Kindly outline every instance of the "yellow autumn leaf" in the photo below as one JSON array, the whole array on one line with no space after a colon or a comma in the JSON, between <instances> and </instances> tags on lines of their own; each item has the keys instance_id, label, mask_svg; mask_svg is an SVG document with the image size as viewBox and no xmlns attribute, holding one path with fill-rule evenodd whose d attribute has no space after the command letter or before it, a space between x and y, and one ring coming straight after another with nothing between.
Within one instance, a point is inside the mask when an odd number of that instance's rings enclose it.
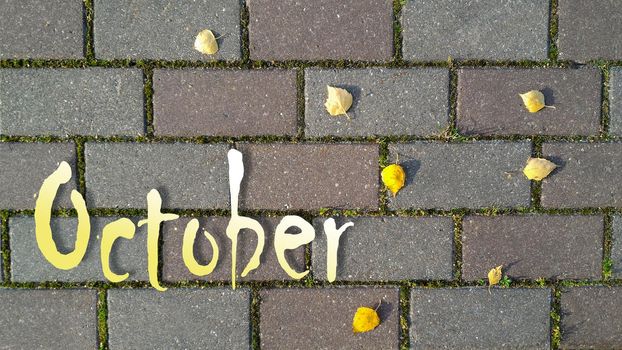
<instances>
[{"instance_id":1,"label":"yellow autumn leaf","mask_svg":"<svg viewBox=\"0 0 622 350\"><path fill-rule=\"evenodd\" d=\"M215 54L218 50L218 46L217 39L214 35L210 29L206 29L200 32L199 32L195 40L194 44L194 48L198 51L204 54Z\"/></svg>"},{"instance_id":2,"label":"yellow autumn leaf","mask_svg":"<svg viewBox=\"0 0 622 350\"><path fill-rule=\"evenodd\" d=\"M353 319L352 327L354 333L358 333L367 332L372 330L376 328L380 323L380 319L378 313L374 309L367 307L359 307L356 312Z\"/></svg>"},{"instance_id":3,"label":"yellow autumn leaf","mask_svg":"<svg viewBox=\"0 0 622 350\"><path fill-rule=\"evenodd\" d=\"M492 269L488 272L488 276L489 286L495 285L499 283L502 277L502 265L501 265Z\"/></svg>"},{"instance_id":4,"label":"yellow autumn leaf","mask_svg":"<svg viewBox=\"0 0 622 350\"><path fill-rule=\"evenodd\" d=\"M540 91L536 90L532 90L525 93L519 95L522 99L525 106L529 112L534 113L538 112L540 110L545 107L554 108L553 106L545 106L545 99L544 94Z\"/></svg>"},{"instance_id":5,"label":"yellow autumn leaf","mask_svg":"<svg viewBox=\"0 0 622 350\"><path fill-rule=\"evenodd\" d=\"M403 168L398 164L391 164L383 169L381 173L382 180L384 185L391 191L394 197L400 189L404 186L405 182L405 172Z\"/></svg>"},{"instance_id":6,"label":"yellow autumn leaf","mask_svg":"<svg viewBox=\"0 0 622 350\"><path fill-rule=\"evenodd\" d=\"M534 158L530 157L528 160L523 172L528 179L533 180L539 181L543 179L549 175L557 166L556 164L546 159L540 158Z\"/></svg>"},{"instance_id":7,"label":"yellow autumn leaf","mask_svg":"<svg viewBox=\"0 0 622 350\"><path fill-rule=\"evenodd\" d=\"M335 116L344 115L349 118L347 112L352 105L353 97L347 90L330 86L327 85L327 89L328 95L325 105L326 109L331 116Z\"/></svg>"}]
</instances>

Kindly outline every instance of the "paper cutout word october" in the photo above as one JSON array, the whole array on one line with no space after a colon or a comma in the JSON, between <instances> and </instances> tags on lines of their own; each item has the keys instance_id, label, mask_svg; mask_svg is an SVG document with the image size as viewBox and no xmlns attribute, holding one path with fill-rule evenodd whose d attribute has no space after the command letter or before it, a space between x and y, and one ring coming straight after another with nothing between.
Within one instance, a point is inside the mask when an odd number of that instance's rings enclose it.
<instances>
[{"instance_id":1,"label":"paper cutout word october","mask_svg":"<svg viewBox=\"0 0 622 350\"><path fill-rule=\"evenodd\" d=\"M59 166L42 184L35 208L36 240L41 253L52 265L59 269L68 270L77 267L86 253L90 235L90 220L84 199L78 191L72 189L71 200L77 212L78 220L75 248L72 252L64 254L59 252L53 239L50 225L52 205L60 185L65 184L71 179L72 174L70 165L63 161ZM236 263L238 234L243 229L250 229L257 234L258 242L253 255L241 274L242 278L260 265L260 257L264 249L265 235L263 228L258 221L238 214L238 198L241 184L244 174L244 167L241 153L234 149L228 151L229 181L231 200L231 218L226 229L226 235L231 241L231 277L233 290L236 286ZM315 228L300 216L290 215L282 218L275 230L274 245L279 264L290 277L301 280L309 271L297 272L286 262L285 251L295 249L314 240ZM162 199L157 189L152 189L147 195L147 218L139 221L138 226L147 225L148 272L150 284L159 291L166 291L160 284L157 276L159 231L161 222L175 220L179 215L161 212ZM121 282L129 277L128 273L120 275L110 270L109 257L114 242L119 238L130 239L134 237L136 227L132 221L126 218L121 218L106 225L102 230L100 259L104 276L112 282ZM190 272L198 276L205 276L213 271L218 261L219 249L212 235L208 231L203 232L212 246L213 254L211 261L206 265L198 264L193 253L193 246L199 226L199 221L195 218L188 222L184 233L182 251L183 260ZM323 223L327 244L327 279L331 282L335 280L337 265L337 254L340 236L354 223L349 222L337 228L334 218L329 218ZM299 227L300 233L291 235L285 232L292 227Z\"/></svg>"}]
</instances>

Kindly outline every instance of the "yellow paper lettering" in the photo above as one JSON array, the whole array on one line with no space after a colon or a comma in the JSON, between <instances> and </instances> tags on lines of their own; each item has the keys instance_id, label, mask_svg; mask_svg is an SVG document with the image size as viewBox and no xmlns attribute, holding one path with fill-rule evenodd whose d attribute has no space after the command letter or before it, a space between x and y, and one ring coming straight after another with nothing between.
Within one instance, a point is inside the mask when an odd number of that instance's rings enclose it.
<instances>
[{"instance_id":1,"label":"yellow paper lettering","mask_svg":"<svg viewBox=\"0 0 622 350\"><path fill-rule=\"evenodd\" d=\"M78 221L76 239L74 250L70 253L64 254L58 251L56 244L53 238L50 224L51 220L51 211L53 203L60 185L65 184L71 179L72 173L70 165L66 162L62 161L59 166L49 177L44 180L40 189L38 198L36 201L34 217L35 221L35 235L38 246L44 257L54 266L59 269L65 270L69 270L79 265L87 250L90 233L90 220L84 199L78 191L72 189L71 196L71 201L78 214Z\"/></svg>"},{"instance_id":2,"label":"yellow paper lettering","mask_svg":"<svg viewBox=\"0 0 622 350\"><path fill-rule=\"evenodd\" d=\"M213 236L204 230L204 234L209 241L211 245L213 253L211 261L206 265L202 265L197 262L194 256L193 248L199 226L199 221L196 219L192 219L186 226L183 239L182 251L182 255L184 263L190 272L198 276L205 276L211 273L216 267L219 255L219 248Z\"/></svg>"},{"instance_id":3,"label":"yellow paper lettering","mask_svg":"<svg viewBox=\"0 0 622 350\"><path fill-rule=\"evenodd\" d=\"M238 215L238 200L240 187L244 174L244 169L242 157L242 153L234 149L228 151L229 177L231 203L231 218L226 229L226 234L231 241L232 273L231 271L232 289L236 289L236 272L237 250L237 243L238 233L243 229L252 229L257 235L257 245L254 253L249 262L244 269L241 275L243 278L251 271L257 268L260 264L260 256L263 251L265 242L265 234L263 228L258 221L250 218Z\"/></svg>"},{"instance_id":4,"label":"yellow paper lettering","mask_svg":"<svg viewBox=\"0 0 622 350\"><path fill-rule=\"evenodd\" d=\"M291 277L295 279L301 279L309 273L309 269L301 273L296 272L288 263L285 256L285 251L295 249L314 240L315 236L315 231L312 225L302 218L302 217L291 215L283 217L283 218L275 229L274 246L278 261L284 271ZM299 234L286 234L287 229L294 226L299 227L301 231Z\"/></svg>"},{"instance_id":5,"label":"yellow paper lettering","mask_svg":"<svg viewBox=\"0 0 622 350\"><path fill-rule=\"evenodd\" d=\"M135 225L130 219L122 218L107 224L103 229L101 243L101 264L104 276L111 282L116 283L123 281L129 277L129 273L127 273L120 275L113 272L110 267L110 254L115 241L119 238L132 239L135 234Z\"/></svg>"},{"instance_id":6,"label":"yellow paper lettering","mask_svg":"<svg viewBox=\"0 0 622 350\"><path fill-rule=\"evenodd\" d=\"M337 230L336 225L334 218L328 218L324 223L324 231L326 236L327 244L327 278L329 282L333 282L336 278L337 262L337 256L339 245L339 240L341 236L346 230L349 227L355 226L353 222L349 222L343 225Z\"/></svg>"},{"instance_id":7,"label":"yellow paper lettering","mask_svg":"<svg viewBox=\"0 0 622 350\"><path fill-rule=\"evenodd\" d=\"M169 221L177 219L179 216L175 214L161 212L162 199L159 193L156 189L152 189L147 195L147 206L148 212L147 219L138 221L138 226L140 227L145 224L147 224L147 243L148 265L148 271L150 284L158 291L165 291L167 288L162 287L159 282L157 274L158 270L158 244L160 229L160 224L165 221Z\"/></svg>"}]
</instances>

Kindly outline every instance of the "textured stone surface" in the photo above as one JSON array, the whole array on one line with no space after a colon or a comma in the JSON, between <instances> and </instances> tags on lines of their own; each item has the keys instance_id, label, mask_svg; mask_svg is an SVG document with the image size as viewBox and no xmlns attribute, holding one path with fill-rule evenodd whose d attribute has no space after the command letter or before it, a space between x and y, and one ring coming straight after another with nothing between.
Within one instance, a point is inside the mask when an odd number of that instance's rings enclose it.
<instances>
[{"instance_id":1,"label":"textured stone surface","mask_svg":"<svg viewBox=\"0 0 622 350\"><path fill-rule=\"evenodd\" d=\"M612 240L611 257L613 264L612 268L613 278L622 278L622 217L616 214L613 218L612 226L613 230L612 235Z\"/></svg>"},{"instance_id":2,"label":"textured stone surface","mask_svg":"<svg viewBox=\"0 0 622 350\"><path fill-rule=\"evenodd\" d=\"M168 69L154 71L154 126L156 135L182 136L212 135L216 136L269 135L295 135L297 131L297 113L296 72L292 70L204 70L200 69L184 70L175 70Z\"/></svg>"},{"instance_id":3,"label":"textured stone surface","mask_svg":"<svg viewBox=\"0 0 622 350\"><path fill-rule=\"evenodd\" d=\"M595 0L589 1L559 0L557 9L558 17L558 39L559 59L572 60L581 62L599 58L617 60L622 59L622 8L618 0Z\"/></svg>"},{"instance_id":4,"label":"textured stone surface","mask_svg":"<svg viewBox=\"0 0 622 350\"><path fill-rule=\"evenodd\" d=\"M84 39L83 28L83 1L75 0L59 2L30 0L21 0L17 1L5 0L0 3L0 13L3 17L0 21L0 59L23 58L47 58L51 59L68 58L82 58L84 50L83 45Z\"/></svg>"},{"instance_id":5,"label":"textured stone surface","mask_svg":"<svg viewBox=\"0 0 622 350\"><path fill-rule=\"evenodd\" d=\"M123 59L204 60L235 60L241 57L239 18L240 8L240 0L223 0L219 1L203 0L188 2L165 2L157 0L135 0L129 3L123 0L95 0L94 41L96 57L102 59ZM204 29L210 29L218 39L219 51L213 55L204 55L193 48L196 35Z\"/></svg>"},{"instance_id":6,"label":"textured stone surface","mask_svg":"<svg viewBox=\"0 0 622 350\"><path fill-rule=\"evenodd\" d=\"M396 349L399 345L399 292L398 288L344 287L343 288L283 289L268 289L260 291L261 301L260 329L261 349L285 348L294 349ZM352 334L352 318L358 307L364 306L376 308L381 300L383 301L377 311L382 322L372 333Z\"/></svg>"},{"instance_id":7,"label":"textured stone surface","mask_svg":"<svg viewBox=\"0 0 622 350\"><path fill-rule=\"evenodd\" d=\"M71 143L27 143L8 142L0 144L0 209L34 209L38 192L44 180L57 169L61 161L66 161L71 165L73 178L66 184L60 187L56 197L55 204L64 207L71 207L70 196L71 190L76 188L77 180L75 164L75 145Z\"/></svg>"},{"instance_id":8,"label":"textured stone surface","mask_svg":"<svg viewBox=\"0 0 622 350\"><path fill-rule=\"evenodd\" d=\"M389 61L393 53L393 15L392 0L350 0L338 2L327 0L298 1L294 0L248 0L249 15L250 59L267 60L303 60L342 59L374 61Z\"/></svg>"},{"instance_id":9,"label":"textured stone surface","mask_svg":"<svg viewBox=\"0 0 622 350\"><path fill-rule=\"evenodd\" d=\"M615 349L622 348L622 319L620 315L622 311L622 287L574 287L562 290L561 299L561 331L562 335L561 344L561 349Z\"/></svg>"},{"instance_id":10,"label":"textured stone surface","mask_svg":"<svg viewBox=\"0 0 622 350\"><path fill-rule=\"evenodd\" d=\"M431 289L414 288L411 293L411 303L410 318L412 322L410 329L410 346L417 349L477 349L510 348L549 349L549 329L550 289L493 289L490 294L485 288Z\"/></svg>"},{"instance_id":11,"label":"textured stone surface","mask_svg":"<svg viewBox=\"0 0 622 350\"><path fill-rule=\"evenodd\" d=\"M454 59L526 60L547 60L548 34L549 0L419 0L406 2L402 10L403 55L405 59L424 61L446 61L450 55Z\"/></svg>"},{"instance_id":12,"label":"textured stone surface","mask_svg":"<svg viewBox=\"0 0 622 350\"><path fill-rule=\"evenodd\" d=\"M377 280L448 280L452 278L453 252L453 220L448 217L413 218L407 217L360 217L356 218L336 218L337 228L350 221L355 225L347 229L340 239L336 280L356 280L360 281ZM313 271L315 279L326 279L326 236L322 227L326 218L316 218L314 222L316 237L313 243Z\"/></svg>"},{"instance_id":13,"label":"textured stone surface","mask_svg":"<svg viewBox=\"0 0 622 350\"><path fill-rule=\"evenodd\" d=\"M197 144L175 143L170 144L126 143L87 143L85 147L87 200L90 207L107 207L146 208L146 195L152 189L158 189L162 198L162 207L167 208L227 208L229 200L227 156L228 146L220 144Z\"/></svg>"},{"instance_id":14,"label":"textured stone surface","mask_svg":"<svg viewBox=\"0 0 622 350\"><path fill-rule=\"evenodd\" d=\"M609 132L613 135L618 136L622 136L622 68L612 68L610 71L609 94L610 110Z\"/></svg>"},{"instance_id":15,"label":"textured stone surface","mask_svg":"<svg viewBox=\"0 0 622 350\"><path fill-rule=\"evenodd\" d=\"M448 125L449 75L447 69L426 68L400 69L371 68L367 69L330 70L316 69L306 69L305 74L305 112L306 136L328 136L414 135L426 136L439 134ZM349 120L344 116L334 117L329 115L324 106L327 96L327 85L345 88L353 95L353 105L348 111Z\"/></svg>"},{"instance_id":16,"label":"textured stone surface","mask_svg":"<svg viewBox=\"0 0 622 350\"><path fill-rule=\"evenodd\" d=\"M212 260L213 251L209 242L202 233L205 229L214 237L218 245L219 253L218 263L215 270L209 275L202 277L195 276L188 270L183 261L182 252L182 246L185 227L190 218L184 218L163 224L162 236L163 242L162 271L163 279L167 281L198 280L221 281L231 281L231 242L225 233L230 217L210 217L208 218L199 218L200 226L194 246L194 255L201 264L206 265ZM265 244L259 268L250 272L246 277L241 277L240 274L254 253L257 242L256 234L249 230L244 230L238 235L237 256L238 271L236 279L241 281L248 280L287 280L292 279L280 268L274 249L274 231L281 218L267 218L257 218L264 229L265 237ZM305 246L286 252L287 261L293 269L299 272L305 271Z\"/></svg>"},{"instance_id":17,"label":"textured stone surface","mask_svg":"<svg viewBox=\"0 0 622 350\"><path fill-rule=\"evenodd\" d=\"M394 144L389 146L390 160L396 159L398 153L400 163L406 171L406 184L395 198L390 198L390 208L433 208L448 209L464 207L473 208L494 206L499 207L511 207L528 206L530 202L530 182L522 175L522 169L531 152L531 148L528 142L483 141L466 143L417 142L410 144Z\"/></svg>"},{"instance_id":18,"label":"textured stone surface","mask_svg":"<svg viewBox=\"0 0 622 350\"><path fill-rule=\"evenodd\" d=\"M602 81L600 71L594 68L578 69L466 69L459 70L457 109L457 126L461 134L472 135L507 135L518 134L533 135L537 134L552 135L598 135L600 130L601 90ZM536 113L530 113L524 106L519 94L532 90L542 91L545 96L545 104L556 108L545 108Z\"/></svg>"},{"instance_id":19,"label":"textured stone surface","mask_svg":"<svg viewBox=\"0 0 622 350\"><path fill-rule=\"evenodd\" d=\"M38 248L35 236L35 223L33 217L10 217L9 222L9 227L11 251L11 269L12 281L21 282L60 281L69 282L106 281L102 271L100 255L101 234L105 225L119 218L117 217L91 217L91 234L86 254L78 266L70 270L60 270L47 261ZM110 262L112 271L119 274L129 273L128 281L137 280L148 281L147 262L147 242L146 227L136 228L135 237L131 240L119 239L115 242L110 257ZM56 217L51 220L51 225L54 239L59 250L64 253L74 251L77 222L77 218L66 218ZM139 218L133 218L132 221L136 224Z\"/></svg>"},{"instance_id":20,"label":"textured stone surface","mask_svg":"<svg viewBox=\"0 0 622 350\"><path fill-rule=\"evenodd\" d=\"M503 265L503 273L514 279L536 279L540 278L555 279L600 279L602 270L603 225L603 216L564 216L542 215L526 215L524 216L500 216L494 217L468 216L463 219L462 276L465 280L485 279L489 270L497 265Z\"/></svg>"},{"instance_id":21,"label":"textured stone surface","mask_svg":"<svg viewBox=\"0 0 622 350\"><path fill-rule=\"evenodd\" d=\"M8 135L100 135L104 136L119 135L143 135L145 127L143 104L143 77L140 69L114 69L98 68L76 69L31 69L0 69L0 133Z\"/></svg>"},{"instance_id":22,"label":"textured stone surface","mask_svg":"<svg viewBox=\"0 0 622 350\"><path fill-rule=\"evenodd\" d=\"M260 209L315 209L329 207L346 209L351 208L378 209L378 184L379 180L378 163L379 150L377 145L367 144L242 144L237 148L244 154L246 171L245 179L242 184L240 198L240 206L245 208Z\"/></svg>"},{"instance_id":23,"label":"textured stone surface","mask_svg":"<svg viewBox=\"0 0 622 350\"><path fill-rule=\"evenodd\" d=\"M622 143L575 143L553 142L543 144L543 156L559 166L551 175L542 181L541 203L545 207L576 208L593 207L620 206L622 202L622 162Z\"/></svg>"},{"instance_id":24,"label":"textured stone surface","mask_svg":"<svg viewBox=\"0 0 622 350\"><path fill-rule=\"evenodd\" d=\"M108 306L109 310L108 323L109 344L111 349L171 349L175 348L186 349L248 349L250 345L250 319L249 315L250 299L250 291L243 289L232 290L223 288L214 288L210 289L170 289L163 293L152 289L113 289L108 292Z\"/></svg>"},{"instance_id":25,"label":"textured stone surface","mask_svg":"<svg viewBox=\"0 0 622 350\"><path fill-rule=\"evenodd\" d=\"M74 290L68 289L54 290L8 289L2 288L0 292L0 304L2 308L0 315L0 346L9 349L96 349L98 345L96 304L97 300L97 290Z\"/></svg>"}]
</instances>

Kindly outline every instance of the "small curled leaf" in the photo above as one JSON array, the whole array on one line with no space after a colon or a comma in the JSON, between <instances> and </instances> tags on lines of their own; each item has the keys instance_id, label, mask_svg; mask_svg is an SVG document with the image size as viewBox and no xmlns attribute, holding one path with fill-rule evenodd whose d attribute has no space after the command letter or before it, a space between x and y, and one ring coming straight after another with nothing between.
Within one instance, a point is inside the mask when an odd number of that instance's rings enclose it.
<instances>
[{"instance_id":1,"label":"small curled leaf","mask_svg":"<svg viewBox=\"0 0 622 350\"><path fill-rule=\"evenodd\" d=\"M390 190L394 197L400 189L404 187L405 181L405 172L403 168L398 164L391 164L383 169L381 173L382 180L384 185Z\"/></svg>"},{"instance_id":2,"label":"small curled leaf","mask_svg":"<svg viewBox=\"0 0 622 350\"><path fill-rule=\"evenodd\" d=\"M380 319L377 311L371 308L367 307L359 307L356 312L353 319L352 327L354 333L358 333L367 332L372 330L376 328L380 323Z\"/></svg>"},{"instance_id":3,"label":"small curled leaf","mask_svg":"<svg viewBox=\"0 0 622 350\"><path fill-rule=\"evenodd\" d=\"M530 113L535 113L539 111L544 107L555 108L552 106L545 106L545 99L544 94L540 91L536 90L532 90L522 94L519 94L522 99L525 106Z\"/></svg>"},{"instance_id":4,"label":"small curled leaf","mask_svg":"<svg viewBox=\"0 0 622 350\"><path fill-rule=\"evenodd\" d=\"M325 105L326 109L331 116L335 116L344 115L349 118L347 112L351 106L353 101L353 97L347 90L330 86L327 85L327 89L328 95Z\"/></svg>"},{"instance_id":5,"label":"small curled leaf","mask_svg":"<svg viewBox=\"0 0 622 350\"><path fill-rule=\"evenodd\" d=\"M528 160L523 172L528 179L533 180L539 181L543 179L549 175L557 166L556 164L546 159L540 158L534 158L530 157Z\"/></svg>"},{"instance_id":6,"label":"small curled leaf","mask_svg":"<svg viewBox=\"0 0 622 350\"><path fill-rule=\"evenodd\" d=\"M199 32L195 40L194 44L194 48L198 51L204 54L214 54L219 50L217 40L211 30L206 29L200 32Z\"/></svg>"},{"instance_id":7,"label":"small curled leaf","mask_svg":"<svg viewBox=\"0 0 622 350\"><path fill-rule=\"evenodd\" d=\"M488 273L489 288L494 285L498 284L502 277L502 265L500 265L490 270Z\"/></svg>"}]
</instances>

